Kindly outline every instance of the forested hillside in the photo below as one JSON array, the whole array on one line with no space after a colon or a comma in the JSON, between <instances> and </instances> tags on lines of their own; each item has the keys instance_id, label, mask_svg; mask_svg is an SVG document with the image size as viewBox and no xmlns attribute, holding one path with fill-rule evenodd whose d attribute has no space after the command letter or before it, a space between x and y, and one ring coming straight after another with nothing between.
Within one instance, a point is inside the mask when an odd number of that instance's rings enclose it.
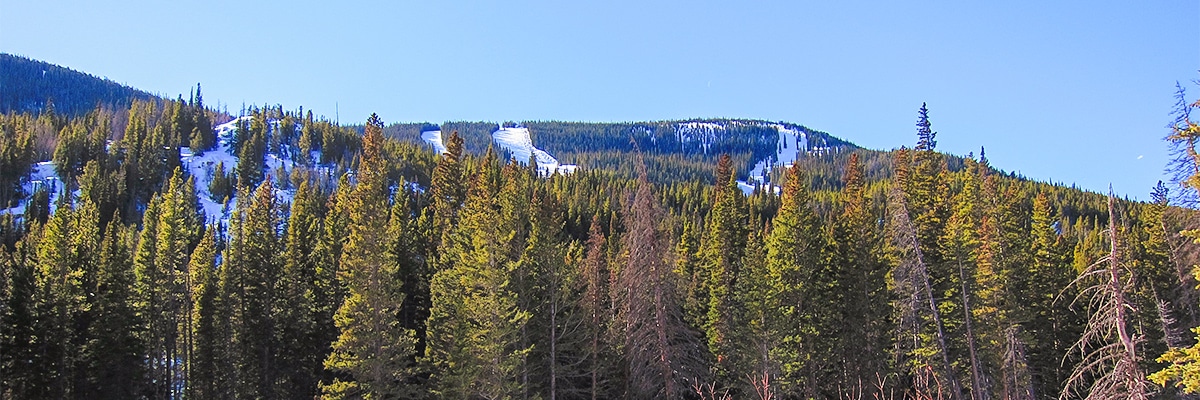
<instances>
[{"instance_id":1,"label":"forested hillside","mask_svg":"<svg viewBox=\"0 0 1200 400\"><path fill-rule=\"evenodd\" d=\"M0 195L0 398L405 398L970 399L1181 398L1196 388L1196 341L1188 331L1200 324L1200 301L1191 267L1200 261L1188 230L1197 228L1194 210L1173 206L1163 184L1148 204L999 174L982 157L939 154L928 109L918 109L915 147L886 152L868 150L798 125L744 120L673 121L630 124L590 124L553 122L408 124L387 126L374 114L362 127L342 127L301 110L253 106L234 118L213 111L197 96L189 101L133 102L118 114L103 106L81 115L10 113L0 116ZM579 167L569 174L506 156L537 150ZM525 149L491 141L503 129L527 129L531 141ZM1200 129L1184 115L1172 139L1189 149ZM445 152L432 151L433 130Z\"/></svg>"},{"instance_id":2,"label":"forested hillside","mask_svg":"<svg viewBox=\"0 0 1200 400\"><path fill-rule=\"evenodd\" d=\"M59 66L15 55L0 53L0 112L8 113L17 112L38 112L51 109L57 113L70 116L81 116L100 105L111 106L115 109L126 109L135 100L149 101L158 98L152 94L111 81Z\"/></svg>"}]
</instances>

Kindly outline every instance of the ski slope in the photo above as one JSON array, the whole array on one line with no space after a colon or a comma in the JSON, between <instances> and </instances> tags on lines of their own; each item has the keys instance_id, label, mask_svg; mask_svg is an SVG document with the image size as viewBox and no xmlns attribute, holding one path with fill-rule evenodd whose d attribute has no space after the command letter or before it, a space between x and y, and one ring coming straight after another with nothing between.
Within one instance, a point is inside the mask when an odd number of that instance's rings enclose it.
<instances>
[{"instance_id":1,"label":"ski slope","mask_svg":"<svg viewBox=\"0 0 1200 400\"><path fill-rule=\"evenodd\" d=\"M442 154L448 153L444 143L440 129L434 131L425 131L421 132L421 139L432 146L435 152Z\"/></svg>"},{"instance_id":2,"label":"ski slope","mask_svg":"<svg viewBox=\"0 0 1200 400\"><path fill-rule=\"evenodd\" d=\"M752 193L756 185L768 184L767 178L774 169L780 167L789 168L803 151L807 151L807 136L800 130L789 128L781 124L771 124L780 135L776 145L776 151L774 155L758 162L750 171L747 181L739 181L739 187L747 194ZM779 186L769 185L775 192L779 192Z\"/></svg>"},{"instance_id":3,"label":"ski slope","mask_svg":"<svg viewBox=\"0 0 1200 400\"><path fill-rule=\"evenodd\" d=\"M564 165L548 153L534 146L528 129L521 127L502 127L491 134L495 143L509 152L519 163L526 164L534 156L538 170L544 175L551 175L555 173L564 174L569 174L575 171L578 167L570 164Z\"/></svg>"}]
</instances>

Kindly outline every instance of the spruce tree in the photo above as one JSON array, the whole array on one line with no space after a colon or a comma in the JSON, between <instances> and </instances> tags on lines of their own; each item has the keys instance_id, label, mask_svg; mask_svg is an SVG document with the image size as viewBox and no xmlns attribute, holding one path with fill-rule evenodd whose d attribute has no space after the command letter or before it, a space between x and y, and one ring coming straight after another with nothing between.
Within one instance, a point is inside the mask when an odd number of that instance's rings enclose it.
<instances>
[{"instance_id":1,"label":"spruce tree","mask_svg":"<svg viewBox=\"0 0 1200 400\"><path fill-rule=\"evenodd\" d=\"M779 325L769 331L776 336L768 340L774 343L771 357L778 363L781 393L786 396L817 396L816 391L825 369L830 368L834 332L831 324L837 313L829 308L838 300L823 298L833 292L831 275L824 260L826 238L820 230L820 222L812 208L810 194L807 189L804 176L799 169L793 168L785 178L780 210L772 222L772 229L766 241L767 251L767 270L770 275L768 298L772 303L771 309L777 310L770 320Z\"/></svg>"},{"instance_id":2,"label":"spruce tree","mask_svg":"<svg viewBox=\"0 0 1200 400\"><path fill-rule=\"evenodd\" d=\"M741 273L742 254L745 248L746 229L744 219L746 215L742 195L735 182L730 157L726 154L721 157L716 170L716 184L713 193L714 204L708 218L701 253L702 265L700 269L706 275L707 303L705 319L703 325L706 333L709 350L715 358L714 375L720 386L729 386L745 374L737 367L741 353L738 344L741 336L738 331L743 322L739 313L741 307L736 290L736 279Z\"/></svg>"},{"instance_id":3,"label":"spruce tree","mask_svg":"<svg viewBox=\"0 0 1200 400\"><path fill-rule=\"evenodd\" d=\"M132 266L133 230L112 222L105 230L103 241L100 246L96 284L95 320L91 332L88 370L92 372L91 391L84 394L85 397L101 399L116 399L136 397L143 382L143 349L137 335L141 325L133 307L135 281Z\"/></svg>"},{"instance_id":4,"label":"spruce tree","mask_svg":"<svg viewBox=\"0 0 1200 400\"><path fill-rule=\"evenodd\" d=\"M439 257L437 251L443 241L443 238L458 221L458 211L462 206L466 195L463 168L461 164L463 155L463 140L455 130L446 140L446 152L441 155L432 174L430 189L429 221L432 253L429 260L436 262Z\"/></svg>"},{"instance_id":5,"label":"spruce tree","mask_svg":"<svg viewBox=\"0 0 1200 400\"><path fill-rule=\"evenodd\" d=\"M192 253L188 264L191 289L189 300L191 304L188 329L189 339L187 389L184 397L193 398L215 398L218 394L218 370L220 366L218 358L217 343L221 338L217 332L216 315L217 297L219 289L218 272L216 268L217 242L215 226L210 226Z\"/></svg>"},{"instance_id":6,"label":"spruce tree","mask_svg":"<svg viewBox=\"0 0 1200 400\"><path fill-rule=\"evenodd\" d=\"M192 150L196 154L201 154L213 148L216 144L216 138L212 126L212 122L207 110L204 105L200 85L198 82L191 106L192 110L191 132L185 132L189 137L188 143Z\"/></svg>"},{"instance_id":7,"label":"spruce tree","mask_svg":"<svg viewBox=\"0 0 1200 400\"><path fill-rule=\"evenodd\" d=\"M264 181L254 192L253 197L241 201L230 222L230 242L223 258L222 275L223 306L228 309L229 337L227 384L235 398L273 398L278 396L277 376L279 348L276 338L277 328L274 307L278 293L277 283L279 278L281 245L278 235L280 224L277 200L270 181Z\"/></svg>"},{"instance_id":8,"label":"spruce tree","mask_svg":"<svg viewBox=\"0 0 1200 400\"><path fill-rule=\"evenodd\" d=\"M3 270L4 286L1 293L5 302L0 314L0 338L4 351L0 352L0 391L14 398L27 398L50 397L50 393L45 393L49 386L48 380L51 376L49 365L44 360L45 340L44 332L40 331L39 314L43 298L38 291L37 280L36 246L39 233L34 230L11 249L6 248L0 249L0 266Z\"/></svg>"},{"instance_id":9,"label":"spruce tree","mask_svg":"<svg viewBox=\"0 0 1200 400\"><path fill-rule=\"evenodd\" d=\"M346 200L350 233L342 257L342 268L337 277L348 290L348 294L334 318L340 334L333 344L333 351L325 361L325 368L349 374L350 380L337 380L321 388L326 398L391 398L410 397L417 394L407 385L415 355L415 333L410 329L402 328L397 317L405 296L397 277L397 265L381 255L387 251L387 220L378 217L387 213L388 197L386 166L382 153L382 121L374 114L368 119L363 141L363 155L357 172L358 182Z\"/></svg>"},{"instance_id":10,"label":"spruce tree","mask_svg":"<svg viewBox=\"0 0 1200 400\"><path fill-rule=\"evenodd\" d=\"M585 254L582 267L583 297L580 306L585 318L583 328L588 340L584 354L588 383L587 397L594 399L615 397L614 390L615 366L613 362L615 355L612 351L612 345L608 332L612 327L612 311L610 287L610 274L605 247L606 239L602 229L599 214L594 214L591 220L585 248Z\"/></svg>"},{"instance_id":11,"label":"spruce tree","mask_svg":"<svg viewBox=\"0 0 1200 400\"><path fill-rule=\"evenodd\" d=\"M428 324L426 356L433 369L434 394L448 398L498 398L514 396L521 392L518 377L530 348L522 346L521 333L531 314L519 307L517 294L513 290L514 262L509 258L511 246L502 240L500 208L496 198L498 173L493 157L485 157L472 180L465 204L458 216L459 222L442 242L440 269L434 273L430 285L432 304Z\"/></svg>"},{"instance_id":12,"label":"spruce tree","mask_svg":"<svg viewBox=\"0 0 1200 400\"><path fill-rule=\"evenodd\" d=\"M73 382L78 351L75 324L86 305L85 269L81 268L78 250L73 244L72 235L76 227L77 219L70 203L60 202L57 210L46 223L37 246L37 263L35 280L38 293L34 297L37 303L36 320L38 356L33 359L30 368L40 374L44 386L36 389L42 392L41 396L63 398L75 396Z\"/></svg>"},{"instance_id":13,"label":"spruce tree","mask_svg":"<svg viewBox=\"0 0 1200 400\"><path fill-rule=\"evenodd\" d=\"M866 192L865 174L858 153L852 153L843 176L844 185L841 194L842 209L833 226L834 256L840 302L838 322L837 357L841 371L840 385L844 388L855 388L858 382L873 382L889 373L888 362L892 324L888 302L887 281L887 268L881 257L881 243L871 202ZM862 390L873 396L882 388L867 384Z\"/></svg>"},{"instance_id":14,"label":"spruce tree","mask_svg":"<svg viewBox=\"0 0 1200 400\"><path fill-rule=\"evenodd\" d=\"M278 324L279 359L279 380L283 382L280 386L282 398L310 398L318 394L318 380L323 369L323 361L327 355L327 342L318 341L318 321L315 314L317 307L314 303L317 291L315 275L318 262L316 249L321 233L322 202L318 192L305 180L295 194L283 242L285 246L283 263L273 310Z\"/></svg>"}]
</instances>

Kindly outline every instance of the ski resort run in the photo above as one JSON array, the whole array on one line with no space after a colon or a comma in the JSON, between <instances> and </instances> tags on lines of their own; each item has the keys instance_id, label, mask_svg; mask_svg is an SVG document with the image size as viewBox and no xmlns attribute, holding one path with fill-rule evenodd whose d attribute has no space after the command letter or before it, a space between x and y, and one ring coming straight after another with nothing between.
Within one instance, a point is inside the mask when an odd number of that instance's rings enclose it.
<instances>
[{"instance_id":1,"label":"ski resort run","mask_svg":"<svg viewBox=\"0 0 1200 400\"><path fill-rule=\"evenodd\" d=\"M577 169L577 165L565 164L560 164L557 159L545 151L537 148L533 145L531 136L528 128L520 127L503 127L492 133L493 141L499 146L510 153L513 158L522 164L527 164L531 156L535 157L538 169L542 175L548 176L555 173L562 174L571 174ZM440 154L447 152L440 130L421 131L421 139L433 147L434 151Z\"/></svg>"}]
</instances>

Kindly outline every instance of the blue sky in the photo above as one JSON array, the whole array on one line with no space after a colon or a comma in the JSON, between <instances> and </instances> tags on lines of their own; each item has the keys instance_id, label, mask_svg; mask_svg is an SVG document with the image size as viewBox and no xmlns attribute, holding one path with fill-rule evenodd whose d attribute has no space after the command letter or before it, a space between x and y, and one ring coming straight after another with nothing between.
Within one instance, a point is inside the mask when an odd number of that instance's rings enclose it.
<instances>
[{"instance_id":1,"label":"blue sky","mask_svg":"<svg viewBox=\"0 0 1200 400\"><path fill-rule=\"evenodd\" d=\"M360 122L375 111L387 122L466 120L630 121L708 117L752 118L800 123L871 148L888 149L914 143L916 109L927 101L941 150L963 155L985 146L992 165L1037 179L1065 182L1101 192L1111 183L1119 194L1145 199L1167 163L1165 136L1176 80L1199 96L1200 6L1196 1L1096 2L922 2L916 6L891 2L669 2L647 1L508 2L214 1L0 1L0 50L66 66L153 92L175 96L202 82L207 104L219 102L233 112L245 104L282 104L287 108L304 107L345 122Z\"/></svg>"}]
</instances>

